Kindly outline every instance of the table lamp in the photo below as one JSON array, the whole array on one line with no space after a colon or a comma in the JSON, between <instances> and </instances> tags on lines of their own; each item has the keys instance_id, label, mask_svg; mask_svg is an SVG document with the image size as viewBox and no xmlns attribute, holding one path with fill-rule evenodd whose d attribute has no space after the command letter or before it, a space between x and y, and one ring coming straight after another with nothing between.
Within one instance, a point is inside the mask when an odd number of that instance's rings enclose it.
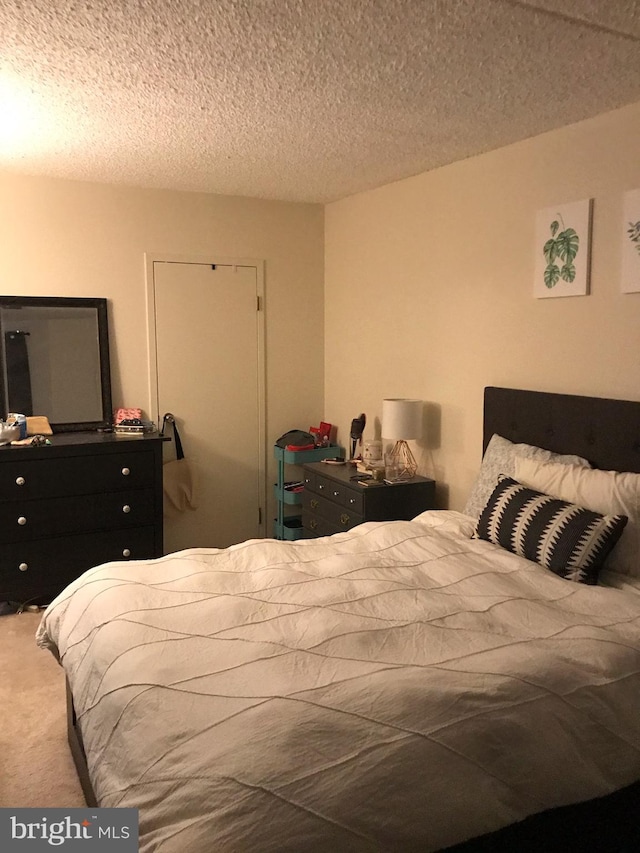
<instances>
[{"instance_id":1,"label":"table lamp","mask_svg":"<svg viewBox=\"0 0 640 853\"><path fill-rule=\"evenodd\" d=\"M395 472L393 476L393 480L404 480L413 478L417 470L417 463L408 445L407 440L420 438L422 434L422 423L423 401L412 399L384 399L382 413L382 437L386 439L396 439L395 444L385 461L389 463L389 467Z\"/></svg>"}]
</instances>

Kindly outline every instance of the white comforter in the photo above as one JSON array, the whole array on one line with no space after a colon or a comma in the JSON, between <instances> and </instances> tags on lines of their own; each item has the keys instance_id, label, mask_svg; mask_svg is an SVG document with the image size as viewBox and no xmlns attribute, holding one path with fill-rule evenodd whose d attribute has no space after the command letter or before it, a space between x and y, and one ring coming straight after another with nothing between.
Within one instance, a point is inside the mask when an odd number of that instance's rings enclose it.
<instances>
[{"instance_id":1,"label":"white comforter","mask_svg":"<svg viewBox=\"0 0 640 853\"><path fill-rule=\"evenodd\" d=\"M140 808L141 851L205 853L328 853L332 851L430 851L495 829L547 808L603 795L640 778L640 595L572 583L488 543L470 539L470 520L455 513L430 511L412 522L369 523L330 538L296 542L253 540L225 550L190 550L152 561L113 563L91 570L65 590L45 612L37 642L58 654L70 680L99 805Z\"/></svg>"}]
</instances>

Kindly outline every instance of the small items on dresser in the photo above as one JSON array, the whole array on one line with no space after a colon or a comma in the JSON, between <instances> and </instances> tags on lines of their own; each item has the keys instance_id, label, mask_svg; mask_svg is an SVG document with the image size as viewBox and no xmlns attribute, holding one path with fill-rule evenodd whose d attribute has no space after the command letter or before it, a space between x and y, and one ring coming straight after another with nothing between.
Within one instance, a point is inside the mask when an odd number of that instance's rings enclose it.
<instances>
[{"instance_id":1,"label":"small items on dresser","mask_svg":"<svg viewBox=\"0 0 640 853\"><path fill-rule=\"evenodd\" d=\"M142 408L130 408L120 407L114 411L113 418L113 423L115 427L127 420L141 419L142 415Z\"/></svg>"},{"instance_id":2,"label":"small items on dresser","mask_svg":"<svg viewBox=\"0 0 640 853\"><path fill-rule=\"evenodd\" d=\"M31 435L25 438L11 441L11 446L17 446L21 447L32 446L51 445L51 441L43 435L35 434L37 435Z\"/></svg>"},{"instance_id":3,"label":"small items on dresser","mask_svg":"<svg viewBox=\"0 0 640 853\"><path fill-rule=\"evenodd\" d=\"M6 422L0 419L0 446L8 444L22 446L45 444L49 441L44 437L54 434L46 416L31 416L27 417L21 414L9 413Z\"/></svg>"},{"instance_id":4,"label":"small items on dresser","mask_svg":"<svg viewBox=\"0 0 640 853\"><path fill-rule=\"evenodd\" d=\"M27 420L25 415L20 413L7 413L7 424L16 426L19 430L19 439L24 439L27 434Z\"/></svg>"},{"instance_id":5,"label":"small items on dresser","mask_svg":"<svg viewBox=\"0 0 640 853\"><path fill-rule=\"evenodd\" d=\"M139 435L156 431L154 422L142 419L142 409L138 408L119 408L114 412L113 419L114 426L113 430L116 435Z\"/></svg>"},{"instance_id":6,"label":"small items on dresser","mask_svg":"<svg viewBox=\"0 0 640 853\"><path fill-rule=\"evenodd\" d=\"M0 421L0 445L5 445L20 439L20 429L17 424Z\"/></svg>"},{"instance_id":7,"label":"small items on dresser","mask_svg":"<svg viewBox=\"0 0 640 853\"><path fill-rule=\"evenodd\" d=\"M352 464L355 464L357 459L361 459L361 454L357 449L362 447L362 438L365 426L366 426L366 414L362 413L360 415L352 420L350 431L350 460Z\"/></svg>"},{"instance_id":8,"label":"small items on dresser","mask_svg":"<svg viewBox=\"0 0 640 853\"><path fill-rule=\"evenodd\" d=\"M383 456L383 450L382 441L370 439L363 442L362 458L362 462L358 462L356 467L359 473L370 473L374 481L379 482L383 481L385 477L385 466Z\"/></svg>"},{"instance_id":9,"label":"small items on dresser","mask_svg":"<svg viewBox=\"0 0 640 853\"><path fill-rule=\"evenodd\" d=\"M53 431L46 416L26 416L26 430L27 436L46 435L52 435Z\"/></svg>"},{"instance_id":10,"label":"small items on dresser","mask_svg":"<svg viewBox=\"0 0 640 853\"><path fill-rule=\"evenodd\" d=\"M382 461L383 457L383 449L381 440L369 439L363 442L362 459L364 463L370 463Z\"/></svg>"}]
</instances>

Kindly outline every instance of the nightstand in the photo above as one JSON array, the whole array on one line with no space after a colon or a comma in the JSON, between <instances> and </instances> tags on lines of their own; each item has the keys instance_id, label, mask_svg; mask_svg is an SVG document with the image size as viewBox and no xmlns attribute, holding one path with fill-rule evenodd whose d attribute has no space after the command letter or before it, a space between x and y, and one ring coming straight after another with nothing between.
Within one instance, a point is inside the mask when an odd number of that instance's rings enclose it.
<instances>
[{"instance_id":1,"label":"nightstand","mask_svg":"<svg viewBox=\"0 0 640 853\"><path fill-rule=\"evenodd\" d=\"M304 490L302 494L302 523L305 539L329 535L350 529L366 521L399 520L409 520L425 510L434 508L435 494L435 480L416 476L411 480L398 483L364 486L349 478L357 472L354 466L334 466L320 462L303 465Z\"/></svg>"}]
</instances>

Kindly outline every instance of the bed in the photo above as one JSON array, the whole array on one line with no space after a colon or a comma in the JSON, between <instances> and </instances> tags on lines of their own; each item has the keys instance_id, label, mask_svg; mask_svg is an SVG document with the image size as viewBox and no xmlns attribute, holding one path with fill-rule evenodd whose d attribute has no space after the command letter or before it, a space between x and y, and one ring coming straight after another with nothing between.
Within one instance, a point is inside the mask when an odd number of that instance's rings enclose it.
<instances>
[{"instance_id":1,"label":"bed","mask_svg":"<svg viewBox=\"0 0 640 853\"><path fill-rule=\"evenodd\" d=\"M223 550L191 550L153 560L96 566L71 585L46 609L36 641L53 652L64 667L68 685L70 742L89 805L139 808L141 852L231 853L275 851L479 851L598 850L621 853L638 849L640 788L640 575L607 570L633 525L617 531L599 576L567 578L476 534L482 522L468 512L428 511L411 521L371 522L331 537L293 542L254 540ZM640 472L640 403L487 387L485 391L484 458L489 461L493 436L555 455L533 460L547 476L561 465L581 479L590 470L629 472L626 485ZM613 522L598 526L613 536Z\"/></svg>"}]
</instances>

